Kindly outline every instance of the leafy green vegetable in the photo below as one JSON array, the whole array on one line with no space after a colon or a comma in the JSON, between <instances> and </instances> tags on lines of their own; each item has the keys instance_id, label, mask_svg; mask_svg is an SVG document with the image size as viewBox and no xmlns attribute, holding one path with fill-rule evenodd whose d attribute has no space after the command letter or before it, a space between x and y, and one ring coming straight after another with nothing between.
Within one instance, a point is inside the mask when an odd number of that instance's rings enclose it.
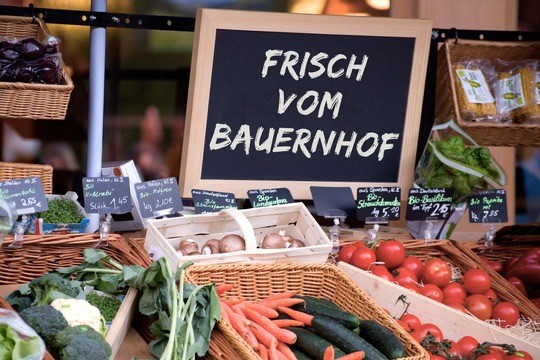
<instances>
[{"instance_id":1,"label":"leafy green vegetable","mask_svg":"<svg viewBox=\"0 0 540 360\"><path fill-rule=\"evenodd\" d=\"M106 295L101 295L95 292L91 292L86 295L86 300L92 305L98 308L100 312L107 322L111 322L114 318L120 307L123 301L115 297Z\"/></svg>"},{"instance_id":2,"label":"leafy green vegetable","mask_svg":"<svg viewBox=\"0 0 540 360\"><path fill-rule=\"evenodd\" d=\"M79 214L79 211L75 202L69 199L59 197L57 198L47 199L48 206L48 210L41 212L37 213L38 218L43 218L44 223L80 223L84 217L83 215Z\"/></svg>"},{"instance_id":3,"label":"leafy green vegetable","mask_svg":"<svg viewBox=\"0 0 540 360\"><path fill-rule=\"evenodd\" d=\"M43 352L43 347L39 336L30 336L23 334L19 334L16 329L9 325L4 323L0 324L0 359L8 359L17 360L31 358L36 358L36 356Z\"/></svg>"}]
</instances>

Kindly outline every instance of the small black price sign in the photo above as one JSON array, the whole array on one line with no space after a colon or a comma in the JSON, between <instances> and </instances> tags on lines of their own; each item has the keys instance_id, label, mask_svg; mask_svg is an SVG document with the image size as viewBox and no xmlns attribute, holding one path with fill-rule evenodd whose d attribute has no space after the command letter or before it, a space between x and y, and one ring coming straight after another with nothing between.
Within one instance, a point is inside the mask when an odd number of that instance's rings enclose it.
<instances>
[{"instance_id":1,"label":"small black price sign","mask_svg":"<svg viewBox=\"0 0 540 360\"><path fill-rule=\"evenodd\" d=\"M365 221L370 218L383 218L387 220L398 220L400 217L400 212L401 204L400 200L401 196L401 187L364 187L357 189L357 207L356 212L357 220L361 221Z\"/></svg>"},{"instance_id":2,"label":"small black price sign","mask_svg":"<svg viewBox=\"0 0 540 360\"><path fill-rule=\"evenodd\" d=\"M287 188L273 188L271 189L257 189L249 190L247 194L249 199L251 203L254 208L259 207L265 207L269 206L285 204L294 202L292 196L290 192Z\"/></svg>"},{"instance_id":3,"label":"small black price sign","mask_svg":"<svg viewBox=\"0 0 540 360\"><path fill-rule=\"evenodd\" d=\"M452 210L452 190L447 188L434 188L430 189L414 188L410 188L407 204L406 220L413 221L422 221L430 219L435 220L447 219L450 215Z\"/></svg>"},{"instance_id":4,"label":"small black price sign","mask_svg":"<svg viewBox=\"0 0 540 360\"><path fill-rule=\"evenodd\" d=\"M472 223L493 223L508 222L506 191L505 189L490 189L470 196L469 201L469 221Z\"/></svg>"},{"instance_id":5,"label":"small black price sign","mask_svg":"<svg viewBox=\"0 0 540 360\"><path fill-rule=\"evenodd\" d=\"M228 208L236 208L237 206L235 197L233 193L229 193L216 191L212 191L193 189L191 191L196 214L219 212L220 210Z\"/></svg>"},{"instance_id":6,"label":"small black price sign","mask_svg":"<svg viewBox=\"0 0 540 360\"><path fill-rule=\"evenodd\" d=\"M130 212L132 205L131 201L129 177L85 177L83 180L83 194L86 213L100 213L109 214L107 213L120 214Z\"/></svg>"},{"instance_id":7,"label":"small black price sign","mask_svg":"<svg viewBox=\"0 0 540 360\"><path fill-rule=\"evenodd\" d=\"M143 218L153 218L171 214L182 211L183 207L178 185L176 178L172 177L167 178L152 180L135 184L134 188L140 211Z\"/></svg>"},{"instance_id":8,"label":"small black price sign","mask_svg":"<svg viewBox=\"0 0 540 360\"><path fill-rule=\"evenodd\" d=\"M39 177L31 177L29 178L23 178L0 181L0 198L4 199L9 202L13 209L15 209L18 215L32 214L33 213L46 211L48 207L46 196L44 192L41 180Z\"/></svg>"}]
</instances>

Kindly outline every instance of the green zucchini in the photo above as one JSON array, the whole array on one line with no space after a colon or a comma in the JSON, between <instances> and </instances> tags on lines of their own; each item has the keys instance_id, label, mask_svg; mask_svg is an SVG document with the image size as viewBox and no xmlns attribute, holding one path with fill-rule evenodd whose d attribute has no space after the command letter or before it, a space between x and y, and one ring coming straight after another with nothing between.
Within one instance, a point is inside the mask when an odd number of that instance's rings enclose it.
<instances>
[{"instance_id":1,"label":"green zucchini","mask_svg":"<svg viewBox=\"0 0 540 360\"><path fill-rule=\"evenodd\" d=\"M336 304L330 305L316 298L307 296L299 296L304 302L293 306L294 309L316 316L317 315L322 315L333 318L333 319L349 329L356 329L359 325L359 318L354 314L339 308Z\"/></svg>"},{"instance_id":2,"label":"green zucchini","mask_svg":"<svg viewBox=\"0 0 540 360\"><path fill-rule=\"evenodd\" d=\"M297 339L294 345L298 349L306 354L316 360L322 360L324 356L325 349L329 346L334 346L335 354L335 358L346 355L346 353L331 342L325 339L311 331L303 328L297 327L288 327L287 329L293 332L297 335Z\"/></svg>"},{"instance_id":3,"label":"green zucchini","mask_svg":"<svg viewBox=\"0 0 540 360\"><path fill-rule=\"evenodd\" d=\"M314 316L312 322L312 326L317 334L336 345L339 348L348 353L354 352L359 350L364 351L366 360L388 360L388 358L376 348L367 341L354 333L349 329L330 318L325 316Z\"/></svg>"},{"instance_id":4,"label":"green zucchini","mask_svg":"<svg viewBox=\"0 0 540 360\"><path fill-rule=\"evenodd\" d=\"M331 306L341 310L341 307L331 300L324 298L320 297L316 297L307 295L295 295L294 298L299 298L305 300L307 299L313 301L321 303L321 304Z\"/></svg>"},{"instance_id":5,"label":"green zucchini","mask_svg":"<svg viewBox=\"0 0 540 360\"><path fill-rule=\"evenodd\" d=\"M313 360L313 358L309 356L305 353L293 345L293 346L290 347L297 360Z\"/></svg>"},{"instance_id":6,"label":"green zucchini","mask_svg":"<svg viewBox=\"0 0 540 360\"><path fill-rule=\"evenodd\" d=\"M371 320L360 320L360 335L371 344L379 350L390 359L394 359L404 357L406 356L405 352L405 348L403 344L400 340L391 330L375 321Z\"/></svg>"}]
</instances>

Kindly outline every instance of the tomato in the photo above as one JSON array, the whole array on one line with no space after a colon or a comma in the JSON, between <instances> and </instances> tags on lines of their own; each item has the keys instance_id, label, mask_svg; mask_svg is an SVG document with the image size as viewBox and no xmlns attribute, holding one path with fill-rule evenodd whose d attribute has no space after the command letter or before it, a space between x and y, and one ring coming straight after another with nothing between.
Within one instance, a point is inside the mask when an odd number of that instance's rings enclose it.
<instances>
[{"instance_id":1,"label":"tomato","mask_svg":"<svg viewBox=\"0 0 540 360\"><path fill-rule=\"evenodd\" d=\"M376 265L370 268L372 274L382 278L391 282L395 281L392 275L385 265Z\"/></svg>"},{"instance_id":2,"label":"tomato","mask_svg":"<svg viewBox=\"0 0 540 360\"><path fill-rule=\"evenodd\" d=\"M504 360L505 355L498 353L490 353L486 354L480 355L476 357L476 360Z\"/></svg>"},{"instance_id":3,"label":"tomato","mask_svg":"<svg viewBox=\"0 0 540 360\"><path fill-rule=\"evenodd\" d=\"M416 315L410 313L406 313L401 316L400 320L401 320L406 323L409 328L413 331L418 330L421 326L422 324L420 318Z\"/></svg>"},{"instance_id":4,"label":"tomato","mask_svg":"<svg viewBox=\"0 0 540 360\"><path fill-rule=\"evenodd\" d=\"M467 313L467 311L464 305L464 300L457 298L445 298L443 301L444 304L454 309L464 313Z\"/></svg>"},{"instance_id":5,"label":"tomato","mask_svg":"<svg viewBox=\"0 0 540 360\"><path fill-rule=\"evenodd\" d=\"M393 270L392 274L394 275L394 281L398 284L404 287L409 288L416 288L418 285L418 280L415 274L410 270L405 268L399 267L398 268Z\"/></svg>"},{"instance_id":6,"label":"tomato","mask_svg":"<svg viewBox=\"0 0 540 360\"><path fill-rule=\"evenodd\" d=\"M455 298L464 300L467 296L467 293L463 285L457 282L451 282L448 284L442 289L443 291L444 298Z\"/></svg>"},{"instance_id":7,"label":"tomato","mask_svg":"<svg viewBox=\"0 0 540 360\"><path fill-rule=\"evenodd\" d=\"M463 275L462 281L465 289L469 294L483 294L488 291L491 287L491 277L485 270L481 269L468 269Z\"/></svg>"},{"instance_id":8,"label":"tomato","mask_svg":"<svg viewBox=\"0 0 540 360\"><path fill-rule=\"evenodd\" d=\"M520 311L516 305L507 301L503 301L493 306L492 314L491 318L500 320L502 327L515 325L518 321L520 317Z\"/></svg>"},{"instance_id":9,"label":"tomato","mask_svg":"<svg viewBox=\"0 0 540 360\"><path fill-rule=\"evenodd\" d=\"M420 328L412 332L418 332L423 340L428 334L432 334L436 341L440 341L444 338L442 332L438 326L432 323L425 323L420 326Z\"/></svg>"},{"instance_id":10,"label":"tomato","mask_svg":"<svg viewBox=\"0 0 540 360\"><path fill-rule=\"evenodd\" d=\"M381 261L385 263L386 267L391 270L397 267L402 263L405 258L405 248L401 241L395 240L385 240L376 246L375 250L377 261Z\"/></svg>"},{"instance_id":11,"label":"tomato","mask_svg":"<svg viewBox=\"0 0 540 360\"><path fill-rule=\"evenodd\" d=\"M430 352L428 352L429 356L429 360L445 360L448 358L446 357L434 354Z\"/></svg>"},{"instance_id":12,"label":"tomato","mask_svg":"<svg viewBox=\"0 0 540 360\"><path fill-rule=\"evenodd\" d=\"M371 264L376 261L376 256L374 251L367 247L363 246L359 247L352 253L350 261L351 264L361 269L366 270L370 267Z\"/></svg>"},{"instance_id":13,"label":"tomato","mask_svg":"<svg viewBox=\"0 0 540 360\"><path fill-rule=\"evenodd\" d=\"M458 344L460 345L462 352L462 356L465 356L469 360L472 356L473 351L476 349L479 344L479 342L474 337L467 335L462 337L458 340Z\"/></svg>"},{"instance_id":14,"label":"tomato","mask_svg":"<svg viewBox=\"0 0 540 360\"><path fill-rule=\"evenodd\" d=\"M339 252L338 257L338 261L342 261L346 263L350 263L351 257L353 253L357 248L355 245L350 244L342 247Z\"/></svg>"},{"instance_id":15,"label":"tomato","mask_svg":"<svg viewBox=\"0 0 540 360\"><path fill-rule=\"evenodd\" d=\"M465 300L465 308L473 315L479 319L483 321L487 320L491 317L492 309L492 304L488 297L482 294L474 294L468 296Z\"/></svg>"},{"instance_id":16,"label":"tomato","mask_svg":"<svg viewBox=\"0 0 540 360\"><path fill-rule=\"evenodd\" d=\"M410 332L411 330L407 323L404 321L400 319L395 319L395 320L398 324L402 328L407 332Z\"/></svg>"},{"instance_id":17,"label":"tomato","mask_svg":"<svg viewBox=\"0 0 540 360\"><path fill-rule=\"evenodd\" d=\"M417 331L413 331L409 333L416 342L421 343L423 339L422 335Z\"/></svg>"},{"instance_id":18,"label":"tomato","mask_svg":"<svg viewBox=\"0 0 540 360\"><path fill-rule=\"evenodd\" d=\"M410 256L406 256L401 265L401 267L403 267L408 269L414 272L418 279L422 279L424 269L424 265L421 259L415 256L411 255Z\"/></svg>"},{"instance_id":19,"label":"tomato","mask_svg":"<svg viewBox=\"0 0 540 360\"><path fill-rule=\"evenodd\" d=\"M499 298L497 294L494 290L490 288L488 291L483 294L483 295L487 296L490 301L494 304L498 302Z\"/></svg>"},{"instance_id":20,"label":"tomato","mask_svg":"<svg viewBox=\"0 0 540 360\"><path fill-rule=\"evenodd\" d=\"M441 259L435 258L431 258L424 264L423 283L431 283L436 285L442 288L448 284L451 280L452 274L452 270L449 264L445 261Z\"/></svg>"},{"instance_id":21,"label":"tomato","mask_svg":"<svg viewBox=\"0 0 540 360\"><path fill-rule=\"evenodd\" d=\"M510 355L506 355L505 360L533 360L532 356L527 352L522 350L517 350L515 354Z\"/></svg>"},{"instance_id":22,"label":"tomato","mask_svg":"<svg viewBox=\"0 0 540 360\"><path fill-rule=\"evenodd\" d=\"M420 286L419 289L419 293L427 297L439 302L443 302L444 298L444 296L443 292L437 285L431 284L425 284L424 286Z\"/></svg>"},{"instance_id":23,"label":"tomato","mask_svg":"<svg viewBox=\"0 0 540 360\"><path fill-rule=\"evenodd\" d=\"M447 350L448 354L449 354L457 358L463 355L463 351L460 345L455 341L446 339L446 340L444 341L449 343L449 346Z\"/></svg>"},{"instance_id":24,"label":"tomato","mask_svg":"<svg viewBox=\"0 0 540 360\"><path fill-rule=\"evenodd\" d=\"M358 241L354 243L354 246L358 247L356 248L362 247L366 247L365 243L362 241Z\"/></svg>"},{"instance_id":25,"label":"tomato","mask_svg":"<svg viewBox=\"0 0 540 360\"><path fill-rule=\"evenodd\" d=\"M526 298L527 296L527 291L524 284L521 279L520 279L516 277L510 277L506 279L509 283L516 287Z\"/></svg>"}]
</instances>

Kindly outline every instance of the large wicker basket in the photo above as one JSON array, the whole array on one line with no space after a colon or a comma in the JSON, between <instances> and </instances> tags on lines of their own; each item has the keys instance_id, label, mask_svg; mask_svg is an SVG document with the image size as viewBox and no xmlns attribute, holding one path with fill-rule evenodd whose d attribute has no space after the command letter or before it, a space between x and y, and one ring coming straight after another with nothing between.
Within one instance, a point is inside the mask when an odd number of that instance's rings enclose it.
<instances>
[{"instance_id":1,"label":"large wicker basket","mask_svg":"<svg viewBox=\"0 0 540 360\"><path fill-rule=\"evenodd\" d=\"M473 59L499 59L510 61L529 59L540 59L540 42L503 42L472 40L460 40L456 42L452 39L447 39L439 50L438 57L436 92L435 103L435 115L436 121L442 123L452 119L480 144L488 146L540 146L540 124L535 124L480 122L467 121L461 118L457 97L454 79L453 63Z\"/></svg>"},{"instance_id":2,"label":"large wicker basket","mask_svg":"<svg viewBox=\"0 0 540 360\"><path fill-rule=\"evenodd\" d=\"M61 79L59 84L34 84L18 82L0 82L0 118L50 119L64 120L71 93L74 87L73 83L68 73L64 62L61 60ZM41 19L37 18L10 16L0 16L0 36L13 37L34 37L40 41L46 38L49 34L46 24Z\"/></svg>"},{"instance_id":3,"label":"large wicker basket","mask_svg":"<svg viewBox=\"0 0 540 360\"><path fill-rule=\"evenodd\" d=\"M0 162L0 181L31 177L39 177L41 180L43 189L45 194L52 194L52 186L53 166L46 164L42 165L38 164L16 163L6 162Z\"/></svg>"},{"instance_id":4,"label":"large wicker basket","mask_svg":"<svg viewBox=\"0 0 540 360\"><path fill-rule=\"evenodd\" d=\"M378 305L357 285L334 265L328 263L324 264L297 263L281 264L260 264L247 263L243 264L205 265L189 266L186 271L186 280L194 284L215 283L230 283L235 284L234 289L227 293L232 297L242 297L255 300L260 299L270 294L290 290L294 290L301 294L320 297L332 300L344 309L354 313L362 318L372 319L384 325L393 331L405 345L407 355L402 360L413 360L428 359L428 355L422 347L417 343ZM258 359L259 357L249 345L225 322L220 320L218 327L243 359Z\"/></svg>"}]
</instances>

